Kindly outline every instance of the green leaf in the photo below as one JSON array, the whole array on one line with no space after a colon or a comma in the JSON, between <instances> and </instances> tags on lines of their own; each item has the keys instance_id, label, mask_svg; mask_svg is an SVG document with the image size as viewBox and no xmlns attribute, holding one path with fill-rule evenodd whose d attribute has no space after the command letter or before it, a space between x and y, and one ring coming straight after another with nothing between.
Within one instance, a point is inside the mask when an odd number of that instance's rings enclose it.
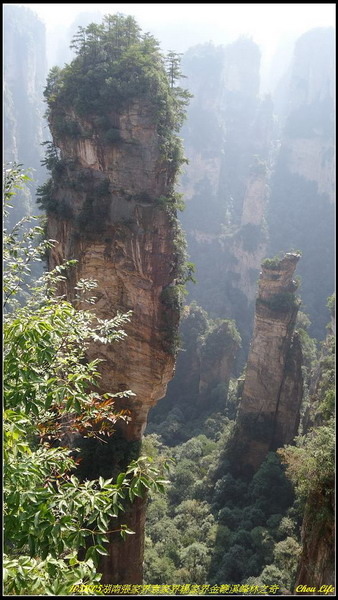
<instances>
[{"instance_id":1,"label":"green leaf","mask_svg":"<svg viewBox=\"0 0 338 600\"><path fill-rule=\"evenodd\" d=\"M117 486L121 486L123 482L126 475L126 473L125 472L121 472L117 477L116 482Z\"/></svg>"},{"instance_id":2,"label":"green leaf","mask_svg":"<svg viewBox=\"0 0 338 600\"><path fill-rule=\"evenodd\" d=\"M140 479L141 483L148 489L150 489L149 480L147 479L143 476L141 476Z\"/></svg>"},{"instance_id":3,"label":"green leaf","mask_svg":"<svg viewBox=\"0 0 338 600\"><path fill-rule=\"evenodd\" d=\"M109 554L107 550L101 545L98 545L94 546L95 551L102 555L107 555Z\"/></svg>"},{"instance_id":4,"label":"green leaf","mask_svg":"<svg viewBox=\"0 0 338 600\"><path fill-rule=\"evenodd\" d=\"M156 482L156 486L159 492L163 494L165 494L165 489L163 485L163 484Z\"/></svg>"},{"instance_id":5,"label":"green leaf","mask_svg":"<svg viewBox=\"0 0 338 600\"><path fill-rule=\"evenodd\" d=\"M101 513L102 514L99 514L97 521L98 527L100 531L105 532L108 530L109 526L108 519L106 516Z\"/></svg>"}]
</instances>

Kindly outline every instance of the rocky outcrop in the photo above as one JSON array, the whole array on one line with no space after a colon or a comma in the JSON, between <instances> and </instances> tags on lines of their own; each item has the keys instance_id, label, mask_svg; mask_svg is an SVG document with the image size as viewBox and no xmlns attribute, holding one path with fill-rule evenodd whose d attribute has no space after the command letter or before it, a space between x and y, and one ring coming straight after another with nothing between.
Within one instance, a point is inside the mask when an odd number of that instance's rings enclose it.
<instances>
[{"instance_id":1,"label":"rocky outcrop","mask_svg":"<svg viewBox=\"0 0 338 600\"><path fill-rule=\"evenodd\" d=\"M324 595L334 595L335 573L335 511L334 488L334 476L331 483L331 489L329 494L327 489L315 492L311 494L307 502L303 519L301 538L302 546L302 552L299 563L295 586L295 595L318 595L318 591L322 588Z\"/></svg>"},{"instance_id":2,"label":"rocky outcrop","mask_svg":"<svg viewBox=\"0 0 338 600\"><path fill-rule=\"evenodd\" d=\"M243 226L248 224L257 225L261 225L264 216L265 208L265 202L267 194L267 187L265 174L260 174L262 175L251 176L248 181L245 193L241 218L241 225Z\"/></svg>"},{"instance_id":3,"label":"rocky outcrop","mask_svg":"<svg viewBox=\"0 0 338 600\"><path fill-rule=\"evenodd\" d=\"M236 331L234 323L230 321L223 321L214 327L207 335L199 353L199 385L198 402L202 405L210 401L210 393L220 384L227 386L230 380L233 370L235 360L240 343L240 339Z\"/></svg>"},{"instance_id":4,"label":"rocky outcrop","mask_svg":"<svg viewBox=\"0 0 338 600\"><path fill-rule=\"evenodd\" d=\"M144 546L144 532L146 513L146 501L141 498L137 498L130 509L125 512L119 519L114 521L114 528L117 529L119 525L127 522L134 535L128 536L133 538L131 543L121 538L117 538L116 533L109 534L109 543L108 548L109 556L104 558L101 563L100 568L102 575L102 583L110 584L111 582L123 584L138 584L142 583Z\"/></svg>"},{"instance_id":5,"label":"rocky outcrop","mask_svg":"<svg viewBox=\"0 0 338 600\"><path fill-rule=\"evenodd\" d=\"M184 307L179 331L180 343L180 350L175 371L175 376L168 386L167 394L150 413L148 433L155 433L160 435L168 445L185 441L193 435L194 429L202 427L210 414L217 412L233 415L233 403L228 392L230 380L235 371L235 363L241 343L241 339L234 322L229 320L211 320L205 310L193 303Z\"/></svg>"},{"instance_id":6,"label":"rocky outcrop","mask_svg":"<svg viewBox=\"0 0 338 600\"><path fill-rule=\"evenodd\" d=\"M131 442L140 440L146 424L148 411L165 393L167 384L173 374L175 355L174 341L179 317L179 306L175 285L178 255L176 244L177 228L173 210L167 210L165 200L172 188L174 174L172 166L163 160L152 107L149 102L135 100L117 114L110 114L110 123L117 141L108 141L90 118L81 118L68 108L62 113L63 133L60 133L60 113L51 110L50 125L59 155L48 205L48 237L58 240L49 257L49 268L53 267L68 259L77 259L77 264L65 283L63 291L69 299L74 300L74 285L79 278L93 279L97 281L95 312L99 318L111 318L118 312L132 311L130 322L125 328L128 337L119 343L98 346L94 343L88 350L88 359L102 358L100 386L101 391L118 392L131 389L135 395L131 398L118 400L116 407L129 409L131 420L123 429L123 438ZM140 501L131 507L128 513L123 515L123 522L128 521L137 534L122 542L112 536L108 557L103 560L102 569L105 583L142 583L144 503ZM96 450L92 448L81 465L81 473L86 477L86 465L91 473ZM65 130L64 123L76 123L77 129L86 135L72 135ZM119 451L118 447L107 450L112 467ZM95 476L100 472L99 460L96 465Z\"/></svg>"},{"instance_id":7,"label":"rocky outcrop","mask_svg":"<svg viewBox=\"0 0 338 600\"><path fill-rule=\"evenodd\" d=\"M334 49L335 33L333 28L317 27L303 34L297 41L295 47L291 70L290 85L290 96L288 99L289 106L288 108L289 112L317 102L325 101L329 98L333 99L335 91L335 79L334 74L335 62Z\"/></svg>"},{"instance_id":8,"label":"rocky outcrop","mask_svg":"<svg viewBox=\"0 0 338 600\"><path fill-rule=\"evenodd\" d=\"M237 426L233 441L233 450L236 456L234 470L241 475L249 475L256 471L268 452L292 441L297 432L299 421L299 410L302 397L302 379L301 368L302 356L300 344L294 329L298 306L294 293L297 286L293 280L294 271L300 255L289 253L282 260L274 259L264 261L260 275L253 336L247 366L243 391L238 413Z\"/></svg>"}]
</instances>

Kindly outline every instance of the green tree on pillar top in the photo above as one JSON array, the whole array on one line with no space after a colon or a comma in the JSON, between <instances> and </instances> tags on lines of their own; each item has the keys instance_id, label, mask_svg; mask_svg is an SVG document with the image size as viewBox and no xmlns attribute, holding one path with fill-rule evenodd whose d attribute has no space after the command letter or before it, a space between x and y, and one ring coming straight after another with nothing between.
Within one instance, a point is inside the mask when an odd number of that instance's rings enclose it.
<instances>
[{"instance_id":1,"label":"green tree on pillar top","mask_svg":"<svg viewBox=\"0 0 338 600\"><path fill-rule=\"evenodd\" d=\"M178 53L171 51L169 51L166 57L166 62L167 72L171 88L174 88L176 82L184 76L181 70L181 59L182 53Z\"/></svg>"}]
</instances>

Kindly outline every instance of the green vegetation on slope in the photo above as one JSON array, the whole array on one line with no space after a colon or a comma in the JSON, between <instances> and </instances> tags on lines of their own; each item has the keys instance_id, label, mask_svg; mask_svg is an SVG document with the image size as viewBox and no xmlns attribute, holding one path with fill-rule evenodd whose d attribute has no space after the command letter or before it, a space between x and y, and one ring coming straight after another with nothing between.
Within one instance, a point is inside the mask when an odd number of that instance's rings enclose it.
<instances>
[{"instance_id":1,"label":"green vegetation on slope","mask_svg":"<svg viewBox=\"0 0 338 600\"><path fill-rule=\"evenodd\" d=\"M304 420L303 434L297 437L293 446L288 446L278 452L286 466L286 473L294 485L297 498L303 506L304 515L303 534L304 545L300 567L301 579L306 571L307 584L312 580L316 582L320 581L322 567L327 570L322 577L321 584L328 583L324 576L333 578L334 570L334 525L335 521L334 504L335 460L336 435L335 426L335 336L330 324L327 337L322 346L322 351L315 373L314 381L310 389ZM334 296L330 296L328 304L333 317L334 314ZM320 552L323 545L327 554L324 563L321 562Z\"/></svg>"},{"instance_id":2,"label":"green vegetation on slope","mask_svg":"<svg viewBox=\"0 0 338 600\"><path fill-rule=\"evenodd\" d=\"M198 435L172 449L164 446L157 435L151 434L145 437L144 446L148 452L160 453L165 458L169 453L176 459L176 466L171 477L171 484L166 496L150 501L147 512L145 564L145 582L154 584L173 583L186 583L218 585L226 584L279 585L282 591L292 590L300 550L299 537L299 517L293 505L292 487L286 479L277 456L271 452L250 483L232 477L228 471L229 464L224 453L224 447L230 435L234 423L228 420L220 433L216 422L212 433Z\"/></svg>"},{"instance_id":3,"label":"green vegetation on slope","mask_svg":"<svg viewBox=\"0 0 338 600\"><path fill-rule=\"evenodd\" d=\"M332 336L327 339L325 352L320 361L321 375L316 387L315 401L309 390L318 376L318 353L315 342L306 332L311 322L303 312L298 315L298 329L304 353L303 373L306 380L306 393L303 414L303 428L307 433L299 438L295 446L290 446L276 453L270 452L256 474L248 482L232 476L230 461L237 459L230 454L228 445L235 422L238 394L236 382L230 381L223 392L223 401L215 404L213 391L207 395L206 407L197 405L198 387L195 374L191 368L208 326L208 315L193 303L186 311L182 324L183 341L182 372L178 371L178 384L157 407L144 440L144 447L156 456L173 456L176 464L166 496L149 503L146 529L145 576L146 584L187 583L216 585L233 584L256 586L278 585L278 593L289 594L293 592L300 558L302 554L301 527L304 514L312 505L314 510L320 500L315 522L319 519L326 531L332 519L333 445L332 415L333 399L333 371ZM315 426L308 431L309 405ZM286 469L280 462L279 453L287 464Z\"/></svg>"},{"instance_id":4,"label":"green vegetation on slope","mask_svg":"<svg viewBox=\"0 0 338 600\"><path fill-rule=\"evenodd\" d=\"M118 394L98 394L96 386L99 375L97 370L98 360L86 362L85 351L89 342L115 343L124 337L123 327L130 315L119 315L109 320L97 320L91 310L77 310L63 298L56 296L56 289L70 263L58 267L35 282L31 280L31 267L51 245L51 241L37 242L43 231L39 226L24 231L19 223L14 229L4 231L4 311L4 460L4 591L10 595L67 595L72 584L99 581L101 576L95 571L100 555L106 555L107 532L112 529L123 536L133 533L126 524L113 528L114 519L138 497L146 494L148 490L163 491L163 476L144 456L133 462L115 480L101 477L81 482L76 471L79 455L76 445L80 435L97 439L103 446L113 433L116 420L128 418L126 412L114 412L114 398L132 394L127 390ZM5 204L10 204L21 185L28 178L17 168L6 169L4 176L4 190ZM82 281L76 286L81 300L88 298L88 309L93 305L88 293L95 287L93 282Z\"/></svg>"}]
</instances>

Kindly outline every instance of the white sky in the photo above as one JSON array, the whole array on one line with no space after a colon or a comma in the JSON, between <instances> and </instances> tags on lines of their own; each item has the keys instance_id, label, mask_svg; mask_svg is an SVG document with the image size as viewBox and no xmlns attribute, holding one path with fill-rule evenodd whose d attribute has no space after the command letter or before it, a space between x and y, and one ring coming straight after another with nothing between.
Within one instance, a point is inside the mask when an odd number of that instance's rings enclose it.
<instances>
[{"instance_id":1,"label":"white sky","mask_svg":"<svg viewBox=\"0 0 338 600\"><path fill-rule=\"evenodd\" d=\"M83 3L74 4L64 3L36 4L16 3L30 8L36 12L49 28L59 25L69 26L79 12L100 10L101 14L119 12L135 15L142 28L149 29L153 26L168 24L172 25L176 22L185 22L189 27L193 24L203 26L209 36L215 28L215 34L219 37L219 31L232 29L236 35L243 33L252 34L255 41L273 42L280 33L289 31L298 33L319 26L335 26L335 3L279 3L275 4L217 3L194 3L190 4L180 3L156 3L152 4L144 3L107 3L103 4Z\"/></svg>"},{"instance_id":2,"label":"white sky","mask_svg":"<svg viewBox=\"0 0 338 600\"><path fill-rule=\"evenodd\" d=\"M194 44L212 41L216 44L229 43L242 34L251 36L255 42L259 44L263 53L263 66L267 67L281 39L285 40L294 39L313 27L335 27L335 3L279 3L275 4L217 3L157 3L153 4L143 3L107 3L103 4L83 3L76 4L62 3L38 4L16 3L34 10L47 27L47 36L57 29L67 29L73 22L78 13L100 11L102 14L120 12L133 15L143 30L151 32L160 42L163 50L185 51Z\"/></svg>"}]
</instances>

